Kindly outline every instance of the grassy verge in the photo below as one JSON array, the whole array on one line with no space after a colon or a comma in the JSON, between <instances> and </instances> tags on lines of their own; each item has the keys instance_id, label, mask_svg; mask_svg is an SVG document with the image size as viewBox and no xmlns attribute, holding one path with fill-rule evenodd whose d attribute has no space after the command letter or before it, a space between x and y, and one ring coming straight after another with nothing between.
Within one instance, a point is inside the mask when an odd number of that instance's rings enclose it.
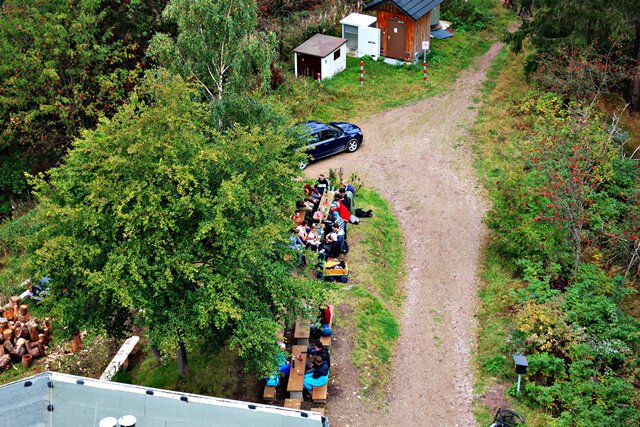
<instances>
[{"instance_id":1,"label":"grassy verge","mask_svg":"<svg viewBox=\"0 0 640 427\"><path fill-rule=\"evenodd\" d=\"M507 406L523 415L530 426L553 426L552 418L507 396L504 390L516 381L512 361L503 355L509 353L507 340L510 333L513 303L509 290L520 286L503 259L490 244L485 252L482 276L483 286L479 293L481 303L478 312L478 337L475 355L476 377L476 395L480 397L474 408L478 425L489 425L494 415L494 406ZM477 172L489 192L495 191L497 182L509 175L514 161L518 156L518 145L514 142L520 140L527 129L526 117L518 114L515 109L518 102L526 97L530 87L523 76L522 55L516 55L503 49L490 68L483 90L484 104L480 111L474 131L477 143L474 147Z\"/></svg>"},{"instance_id":2,"label":"grassy verge","mask_svg":"<svg viewBox=\"0 0 640 427\"><path fill-rule=\"evenodd\" d=\"M389 363L400 333L399 324L399 317L403 299L402 281L404 270L404 257L401 231L388 203L374 191L363 188L357 192L357 206L365 210L372 209L374 217L363 219L359 225L351 225L349 231L350 250L349 254L350 272L350 283L333 293L338 304L343 303L350 307L350 312L343 321L354 333L353 339L354 347L351 357L352 362L359 370L359 378L362 385L362 395L371 397L377 403L381 402L385 386L389 379Z\"/></svg>"}]
</instances>

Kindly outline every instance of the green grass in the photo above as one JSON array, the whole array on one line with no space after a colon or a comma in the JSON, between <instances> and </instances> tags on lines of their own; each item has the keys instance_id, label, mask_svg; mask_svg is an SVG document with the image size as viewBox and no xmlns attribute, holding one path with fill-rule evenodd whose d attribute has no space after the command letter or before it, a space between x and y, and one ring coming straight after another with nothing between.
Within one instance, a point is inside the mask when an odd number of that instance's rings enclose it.
<instances>
[{"instance_id":1,"label":"green grass","mask_svg":"<svg viewBox=\"0 0 640 427\"><path fill-rule=\"evenodd\" d=\"M363 86L359 82L360 59L348 57L346 70L320 84L311 79L291 79L272 97L296 120L312 119L326 121L344 120L355 121L364 119L378 112L397 107L446 92L456 80L460 72L468 67L495 42L504 31L509 22L503 11L498 11L500 18L489 30L477 32L457 31L453 37L445 40L432 40L431 47L432 51L427 57L427 83L423 82L422 57L417 65L407 65L395 66L368 58L364 58L365 82Z\"/></svg>"},{"instance_id":2,"label":"green grass","mask_svg":"<svg viewBox=\"0 0 640 427\"><path fill-rule=\"evenodd\" d=\"M348 256L350 268L350 281L348 286L342 286L334 292L336 304L347 304L350 310L340 322L353 332L354 349L351 355L351 361L358 369L362 395L370 397L375 403L381 403L391 370L389 364L400 334L399 320L403 299L403 290L402 281L404 270L403 240L399 225L386 200L370 189L362 188L357 191L356 200L357 206L365 210L372 209L374 216L370 218L364 218L359 225L351 225L349 229L350 252Z\"/></svg>"},{"instance_id":3,"label":"green grass","mask_svg":"<svg viewBox=\"0 0 640 427\"><path fill-rule=\"evenodd\" d=\"M257 382L254 376L242 372L243 365L239 360L236 353L226 347L216 350L193 350L188 354L189 372L185 378L179 378L176 360L168 360L160 365L149 350L145 350L137 361L131 364L130 369L115 377L114 381L126 382L151 387L219 397L244 400L257 401L258 397L256 393Z\"/></svg>"},{"instance_id":4,"label":"green grass","mask_svg":"<svg viewBox=\"0 0 640 427\"><path fill-rule=\"evenodd\" d=\"M523 75L523 56L514 54L503 49L489 69L482 93L484 100L474 130L476 142L474 150L476 160L475 165L478 174L489 192L495 191L497 182L508 175L518 156L518 143L527 130L526 118L516 113L515 106L526 97L530 88ZM511 300L509 290L520 285L493 246L489 245L485 251L482 275L483 285L479 292L480 304L478 311L478 336L474 362L476 368L475 383L476 396L482 396L498 386L510 386L517 380L507 347L512 321L512 309L515 302ZM528 426L553 426L553 419L534 408L530 408L514 397L504 396L508 406L523 415ZM484 405L479 399L473 407L478 425L490 425L495 410Z\"/></svg>"},{"instance_id":5,"label":"green grass","mask_svg":"<svg viewBox=\"0 0 640 427\"><path fill-rule=\"evenodd\" d=\"M484 285L479 293L481 304L477 315L479 326L478 343L474 359L476 370L476 376L475 391L477 396L481 396L489 391L493 387L499 385L511 386L518 379L514 372L513 362L508 354L507 340L510 334L511 320L511 309L515 303L510 296L510 290L519 286L512 273L504 266L504 261L493 247L489 246L484 255L484 266L482 276ZM527 426L540 427L553 426L555 419L540 412L538 408L529 407L515 397L505 396L509 408L518 412L525 418ZM494 415L495 409L487 407L480 402L475 402L474 411L478 425L489 425Z\"/></svg>"}]
</instances>

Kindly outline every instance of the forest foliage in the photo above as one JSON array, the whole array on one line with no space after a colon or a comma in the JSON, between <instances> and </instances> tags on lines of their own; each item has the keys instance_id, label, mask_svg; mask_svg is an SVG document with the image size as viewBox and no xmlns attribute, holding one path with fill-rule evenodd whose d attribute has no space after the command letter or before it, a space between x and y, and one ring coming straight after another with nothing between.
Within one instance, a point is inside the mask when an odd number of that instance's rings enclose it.
<instances>
[{"instance_id":1,"label":"forest foliage","mask_svg":"<svg viewBox=\"0 0 640 427\"><path fill-rule=\"evenodd\" d=\"M599 112L591 97L572 96L562 89L542 87L505 103L510 122L518 125L502 136L510 157L492 185L493 205L485 220L492 230L491 250L500 254L503 265L514 275L498 292L504 308L500 315L507 319L506 338L501 353L483 361L483 370L512 380L513 372L509 354L526 354L530 364L519 399L552 415L557 426L635 426L640 420L639 367L640 322L625 309L630 300L637 300L635 287L640 273L638 254L640 247L640 166L626 150L627 134L622 131L616 119ZM515 386L508 390L515 396Z\"/></svg>"}]
</instances>

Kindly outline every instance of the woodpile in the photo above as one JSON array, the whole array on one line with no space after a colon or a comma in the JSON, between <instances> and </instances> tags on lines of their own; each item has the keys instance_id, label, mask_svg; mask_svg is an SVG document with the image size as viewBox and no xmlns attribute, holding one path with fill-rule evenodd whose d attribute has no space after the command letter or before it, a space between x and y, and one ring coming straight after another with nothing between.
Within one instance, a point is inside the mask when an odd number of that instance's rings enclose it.
<instances>
[{"instance_id":1,"label":"woodpile","mask_svg":"<svg viewBox=\"0 0 640 427\"><path fill-rule=\"evenodd\" d=\"M31 317L27 305L20 305L18 296L13 296L8 304L2 307L2 317L0 317L0 369L8 369L14 363L19 363L28 368L34 359L45 356L51 336L51 326L50 319L46 318L43 322Z\"/></svg>"}]
</instances>

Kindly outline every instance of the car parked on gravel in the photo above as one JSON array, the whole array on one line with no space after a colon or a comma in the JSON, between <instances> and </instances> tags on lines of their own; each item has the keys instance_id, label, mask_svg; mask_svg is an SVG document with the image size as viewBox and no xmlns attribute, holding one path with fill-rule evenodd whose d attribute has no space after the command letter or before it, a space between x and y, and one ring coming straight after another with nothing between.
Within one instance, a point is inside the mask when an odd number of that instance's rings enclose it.
<instances>
[{"instance_id":1,"label":"car parked on gravel","mask_svg":"<svg viewBox=\"0 0 640 427\"><path fill-rule=\"evenodd\" d=\"M336 122L324 123L316 121L308 121L295 125L291 130L301 136L306 142L305 150L308 155L310 161L318 160L344 151L351 152L355 152L363 141L363 137L362 130L357 126L353 124L344 122ZM308 162L305 161L300 164L301 169L307 168Z\"/></svg>"}]
</instances>

